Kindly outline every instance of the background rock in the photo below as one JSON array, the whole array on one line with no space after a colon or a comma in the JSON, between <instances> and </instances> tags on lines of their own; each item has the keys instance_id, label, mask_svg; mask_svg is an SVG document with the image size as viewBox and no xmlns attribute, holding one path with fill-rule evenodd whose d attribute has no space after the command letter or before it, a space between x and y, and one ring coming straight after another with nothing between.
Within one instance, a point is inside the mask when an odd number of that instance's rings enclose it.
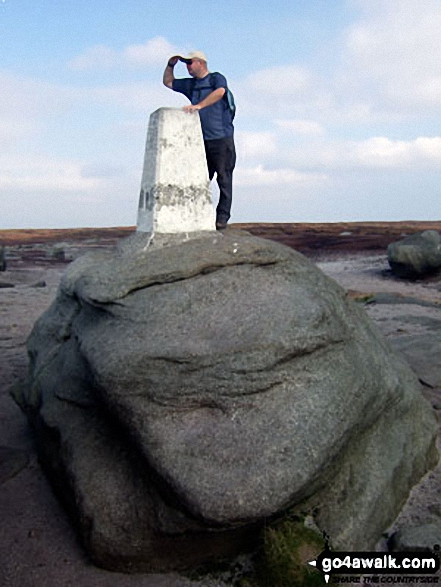
<instances>
[{"instance_id":1,"label":"background rock","mask_svg":"<svg viewBox=\"0 0 441 587\"><path fill-rule=\"evenodd\" d=\"M393 535L390 541L390 547L392 551L412 552L419 551L433 551L435 545L441 545L441 520L438 521L417 526L414 526L401 529Z\"/></svg>"},{"instance_id":2,"label":"background rock","mask_svg":"<svg viewBox=\"0 0 441 587\"><path fill-rule=\"evenodd\" d=\"M7 265L6 259L5 248L2 246L0 246L0 271L6 271Z\"/></svg>"},{"instance_id":3,"label":"background rock","mask_svg":"<svg viewBox=\"0 0 441 587\"><path fill-rule=\"evenodd\" d=\"M393 272L398 275L404 277L417 277L432 273L440 269L441 265L441 241L440 234L434 230L427 230L417 234L414 234L394 243L389 244L388 249L388 257L390 266Z\"/></svg>"},{"instance_id":4,"label":"background rock","mask_svg":"<svg viewBox=\"0 0 441 587\"><path fill-rule=\"evenodd\" d=\"M317 525L328 534L336 547L353 549L372 548L384 528L394 519L412 486L437 459L433 445L437 425L429 407L421 398L416 378L392 351L362 311L347 299L344 291L299 254L279 245L231 232L225 235L148 248L137 236L116 252L87 255L71 265L63 278L57 300L36 325L29 342L31 358L29 385L17 399L35 425L41 458L77 523L87 550L99 565L126 570L178 568L251 544L256 525L294 505L315 511Z\"/></svg>"}]
</instances>

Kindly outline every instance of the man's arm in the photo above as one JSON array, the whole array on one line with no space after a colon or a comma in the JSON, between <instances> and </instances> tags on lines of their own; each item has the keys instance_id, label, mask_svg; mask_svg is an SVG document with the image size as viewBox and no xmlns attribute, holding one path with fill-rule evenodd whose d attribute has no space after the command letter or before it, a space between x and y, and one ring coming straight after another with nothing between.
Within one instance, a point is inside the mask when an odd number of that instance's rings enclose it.
<instances>
[{"instance_id":1,"label":"man's arm","mask_svg":"<svg viewBox=\"0 0 441 587\"><path fill-rule=\"evenodd\" d=\"M163 81L164 85L170 89L172 89L174 78L175 80L174 71L174 67L180 58L176 56L170 58L164 72L163 77Z\"/></svg>"},{"instance_id":2,"label":"man's arm","mask_svg":"<svg viewBox=\"0 0 441 587\"><path fill-rule=\"evenodd\" d=\"M220 87L215 90L205 97L202 101L195 105L188 105L182 108L186 112L193 112L198 111L217 102L222 99L226 91L224 87Z\"/></svg>"}]
</instances>

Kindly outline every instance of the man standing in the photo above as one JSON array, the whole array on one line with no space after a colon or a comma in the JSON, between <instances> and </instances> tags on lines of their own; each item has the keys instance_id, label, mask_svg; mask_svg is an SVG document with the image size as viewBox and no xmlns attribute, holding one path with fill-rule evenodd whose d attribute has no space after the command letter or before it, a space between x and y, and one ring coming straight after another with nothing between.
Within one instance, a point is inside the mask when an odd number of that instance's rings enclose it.
<instances>
[{"instance_id":1,"label":"man standing","mask_svg":"<svg viewBox=\"0 0 441 587\"><path fill-rule=\"evenodd\" d=\"M234 140L233 114L228 99L227 90L227 81L221 73L210 73L207 67L207 59L204 53L200 51L196 51L186 56L174 56L170 58L164 72L163 82L166 87L183 94L190 100L191 104L184 107L184 111L191 113L198 110L200 117L210 181L213 179L215 173L220 192L219 202L216 211L216 229L221 230L226 228L230 215L232 200L232 176L236 160ZM175 79L174 68L178 61L186 63L190 78Z\"/></svg>"}]
</instances>

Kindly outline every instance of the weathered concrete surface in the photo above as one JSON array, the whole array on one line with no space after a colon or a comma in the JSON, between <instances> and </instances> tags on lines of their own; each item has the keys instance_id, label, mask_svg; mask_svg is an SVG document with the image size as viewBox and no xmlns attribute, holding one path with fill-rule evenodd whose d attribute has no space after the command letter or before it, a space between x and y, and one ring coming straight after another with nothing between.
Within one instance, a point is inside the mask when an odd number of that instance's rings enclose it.
<instances>
[{"instance_id":1,"label":"weathered concrete surface","mask_svg":"<svg viewBox=\"0 0 441 587\"><path fill-rule=\"evenodd\" d=\"M330 536L334 548L369 551L399 512L411 488L438 459L434 444L437 426L431 407L422 399L416 377L388 345L361 309L347 298L345 291L302 256L286 247L232 231L224 234L146 248L140 233L117 251L87 255L71 265L63 278L56 301L36 325L29 341L31 361L28 385L15 396L37 430L40 457L76 521L85 546L96 563L117 570L161 570L182 568L253 544L257 525L295 505L314 514L317 525Z\"/></svg>"},{"instance_id":2,"label":"weathered concrete surface","mask_svg":"<svg viewBox=\"0 0 441 587\"><path fill-rule=\"evenodd\" d=\"M181 233L214 230L215 222L203 140L198 113L185 113L180 109L160 108L150 116L139 202L137 230L150 233Z\"/></svg>"}]
</instances>

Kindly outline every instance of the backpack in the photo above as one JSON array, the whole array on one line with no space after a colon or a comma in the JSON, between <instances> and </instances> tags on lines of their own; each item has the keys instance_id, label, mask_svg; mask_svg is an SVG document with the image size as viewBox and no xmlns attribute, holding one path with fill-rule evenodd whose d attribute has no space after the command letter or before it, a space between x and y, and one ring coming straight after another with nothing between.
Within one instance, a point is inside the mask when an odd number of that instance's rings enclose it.
<instances>
[{"instance_id":1,"label":"backpack","mask_svg":"<svg viewBox=\"0 0 441 587\"><path fill-rule=\"evenodd\" d=\"M231 119L234 120L235 115L236 111L236 107L234 97L230 89L227 86L225 94L222 99L225 99L227 105L229 109L231 115ZM213 91L214 91L214 80L213 76L217 75L217 71L209 74L209 78L208 81ZM196 81L194 78L192 78L191 95L193 94Z\"/></svg>"}]
</instances>

